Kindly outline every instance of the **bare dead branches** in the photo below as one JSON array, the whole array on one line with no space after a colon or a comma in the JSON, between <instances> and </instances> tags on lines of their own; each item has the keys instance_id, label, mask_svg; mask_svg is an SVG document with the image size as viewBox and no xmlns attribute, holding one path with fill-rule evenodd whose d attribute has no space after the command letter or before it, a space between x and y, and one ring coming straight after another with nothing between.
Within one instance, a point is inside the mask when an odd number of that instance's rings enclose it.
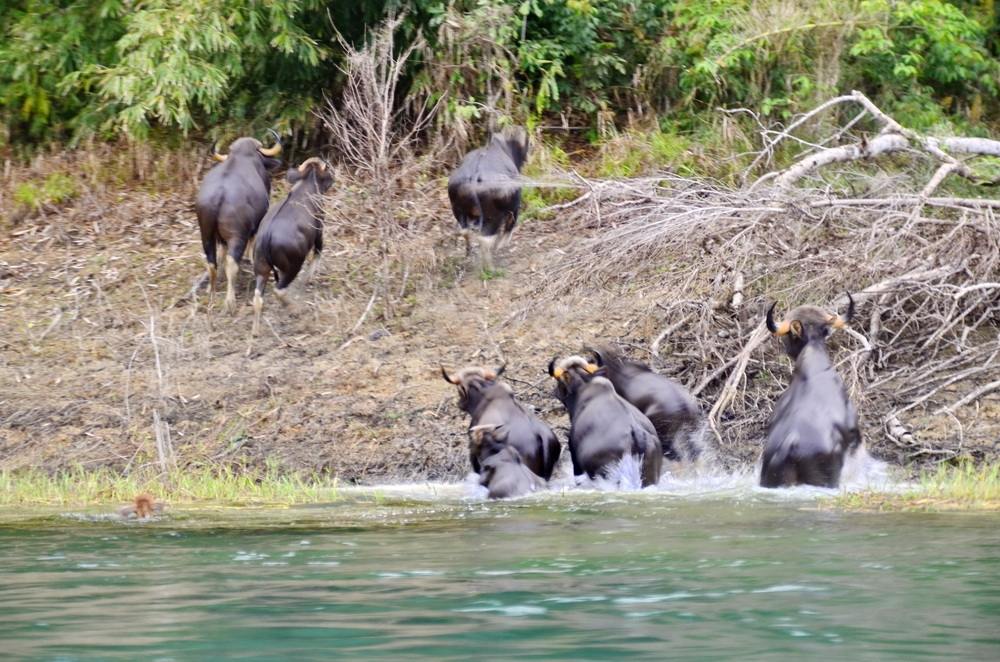
<instances>
[{"instance_id":1,"label":"bare dead branches","mask_svg":"<svg viewBox=\"0 0 1000 662\"><path fill-rule=\"evenodd\" d=\"M996 184L998 179L979 176L965 163L956 158L953 153L977 156L1000 156L1000 141L982 138L925 136L903 126L880 109L865 95L857 90L849 95L839 96L826 102L799 118L773 138L765 136L763 148L747 170L751 170L762 162L771 163L776 146L783 140L792 137L792 132L821 112L835 105L856 103L871 117L879 128L879 134L870 140L863 139L855 144L820 149L806 156L782 171L765 175L750 185L751 190L770 180L777 187L786 189L821 168L836 163L873 159L886 154L908 150L919 151L942 163L921 191L921 196L929 196L934 193L948 175L953 173L977 183Z\"/></svg>"},{"instance_id":2,"label":"bare dead branches","mask_svg":"<svg viewBox=\"0 0 1000 662\"><path fill-rule=\"evenodd\" d=\"M586 181L579 198L559 206L560 223L589 231L549 264L539 298L595 287L656 301L660 318L650 330L654 358L708 403L710 427L727 450L746 448L746 439L760 439L775 398L784 386L789 364L778 356L759 320L771 300L787 306L810 303L843 309L849 289L860 307L854 330L838 335L836 363L863 415L866 437L905 458L950 457L958 453L967 430L947 453L928 439L929 416L952 416L991 397L998 389L1000 316L1000 199L951 197L937 194L953 175L981 180L957 154L994 154L1000 142L979 139L923 137L900 126L859 93L831 99L779 132L764 132L765 146L752 163L769 163L776 147L817 114L838 105L857 104L886 131L858 144L828 147L828 140L795 141L806 148L803 158L743 189L669 175L625 181ZM854 163L893 152L920 153L935 166L892 174L888 186L870 186L867 198L855 187L840 192L828 181L822 190L789 190L827 165ZM659 348L670 335L673 357ZM949 421L938 437L957 427ZM703 304L692 310L689 300L694 297Z\"/></svg>"}]
</instances>

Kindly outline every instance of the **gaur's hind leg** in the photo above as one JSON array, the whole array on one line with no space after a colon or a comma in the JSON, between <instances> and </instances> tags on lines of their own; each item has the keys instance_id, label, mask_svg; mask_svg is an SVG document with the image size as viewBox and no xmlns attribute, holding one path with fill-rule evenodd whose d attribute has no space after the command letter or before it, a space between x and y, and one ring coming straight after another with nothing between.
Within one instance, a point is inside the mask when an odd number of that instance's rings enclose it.
<instances>
[{"instance_id":1,"label":"gaur's hind leg","mask_svg":"<svg viewBox=\"0 0 1000 662\"><path fill-rule=\"evenodd\" d=\"M245 241L234 241L226 256L226 271L227 289L225 302L226 310L231 314L235 313L237 307L235 295L236 289L236 283L239 270L239 263L242 258L246 245Z\"/></svg>"},{"instance_id":2,"label":"gaur's hind leg","mask_svg":"<svg viewBox=\"0 0 1000 662\"><path fill-rule=\"evenodd\" d=\"M305 279L305 283L311 283L317 270L321 259L323 246L322 233L321 227L320 230L315 239L312 252L312 258Z\"/></svg>"},{"instance_id":3,"label":"gaur's hind leg","mask_svg":"<svg viewBox=\"0 0 1000 662\"><path fill-rule=\"evenodd\" d=\"M214 236L207 239L203 238L203 248L205 256L208 276L208 280L210 301L214 295L216 287L215 283L217 275L217 246Z\"/></svg>"},{"instance_id":4,"label":"gaur's hind leg","mask_svg":"<svg viewBox=\"0 0 1000 662\"><path fill-rule=\"evenodd\" d=\"M288 269L280 274L275 290L275 294L284 305L291 303L287 297L287 290L298 274L303 264L304 258L289 262Z\"/></svg>"},{"instance_id":5,"label":"gaur's hind leg","mask_svg":"<svg viewBox=\"0 0 1000 662\"><path fill-rule=\"evenodd\" d=\"M497 242L497 235L486 236L478 235L478 240L480 244L480 265L482 271L492 273L494 270L494 253Z\"/></svg>"},{"instance_id":6,"label":"gaur's hind leg","mask_svg":"<svg viewBox=\"0 0 1000 662\"><path fill-rule=\"evenodd\" d=\"M254 314L254 320L252 330L252 336L258 335L263 306L262 294L266 285L267 276L258 274L256 277L256 282L253 300Z\"/></svg>"}]
</instances>

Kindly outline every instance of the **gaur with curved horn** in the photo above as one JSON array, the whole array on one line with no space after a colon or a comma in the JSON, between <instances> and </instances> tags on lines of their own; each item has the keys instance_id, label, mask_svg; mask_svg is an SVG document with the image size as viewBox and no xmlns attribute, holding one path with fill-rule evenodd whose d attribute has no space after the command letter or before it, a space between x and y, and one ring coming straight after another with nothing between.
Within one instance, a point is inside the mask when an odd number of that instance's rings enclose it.
<instances>
[{"instance_id":1,"label":"gaur with curved horn","mask_svg":"<svg viewBox=\"0 0 1000 662\"><path fill-rule=\"evenodd\" d=\"M529 146L528 134L523 127L511 126L492 136L488 145L474 150L467 154L449 179L448 186L449 200L461 234L465 241L467 255L471 252L471 235L475 233L480 245L480 259L484 268L493 269L493 250L509 240L517 221L521 200L520 171L527 158Z\"/></svg>"},{"instance_id":2,"label":"gaur with curved horn","mask_svg":"<svg viewBox=\"0 0 1000 662\"><path fill-rule=\"evenodd\" d=\"M308 256L312 254L312 263L306 276L309 281L317 266L323 249L323 213L321 197L332 185L334 180L333 172L323 160L313 157L287 172L288 181L294 185L285 200L272 206L262 223L254 251L255 290L253 301L255 314L252 334L258 334L263 305L263 293L268 277L273 275L276 283L275 294L284 304L287 289L295 279Z\"/></svg>"},{"instance_id":3,"label":"gaur with curved horn","mask_svg":"<svg viewBox=\"0 0 1000 662\"><path fill-rule=\"evenodd\" d=\"M218 152L216 143L212 144L211 155L219 163L210 170L203 180L195 204L208 271L210 295L214 295L217 270L217 246L221 244L225 250L225 270L227 285L225 304L230 313L236 310L235 285L240 261L248 245L254 237L260 223L268 208L270 189L270 171L281 165L280 160L272 158L282 150L280 142L265 150L259 140L243 136L230 145L228 155Z\"/></svg>"},{"instance_id":4,"label":"gaur with curved horn","mask_svg":"<svg viewBox=\"0 0 1000 662\"><path fill-rule=\"evenodd\" d=\"M675 381L653 371L649 366L623 357L617 349L607 346L587 350L593 355L595 364L601 368L599 374L609 379L618 394L645 414L656 430L664 456L668 459L678 461L696 461L703 452L703 417L698 403L684 387Z\"/></svg>"},{"instance_id":5,"label":"gaur with curved horn","mask_svg":"<svg viewBox=\"0 0 1000 662\"><path fill-rule=\"evenodd\" d=\"M617 393L611 382L600 374L598 366L579 356L572 356L559 361L554 359L549 363L548 372L557 382L555 395L566 407L571 423L569 446L575 477L585 474L591 478L615 479L612 473L628 459L633 459L639 468L639 480L644 487L658 482L662 465L663 454L654 426L644 414Z\"/></svg>"},{"instance_id":6,"label":"gaur with curved horn","mask_svg":"<svg viewBox=\"0 0 1000 662\"><path fill-rule=\"evenodd\" d=\"M470 415L470 461L475 472L482 474L482 462L508 445L517 450L525 466L547 481L551 476L561 451L560 443L548 425L518 402L509 386L498 379L505 369L505 365L495 370L478 366L468 367L453 373L441 367L442 377L449 383L457 386L459 397L459 408ZM503 433L475 434L478 430L501 430Z\"/></svg>"},{"instance_id":7,"label":"gaur with curved horn","mask_svg":"<svg viewBox=\"0 0 1000 662\"><path fill-rule=\"evenodd\" d=\"M826 341L833 329L844 328L854 316L854 300L848 292L849 307L845 318L814 306L801 306L791 310L782 322L774 323L774 305L770 306L765 318L767 329L783 340L785 352L796 362L791 382L776 404L768 425L767 440L763 453L760 482L763 487L776 487L805 484L827 487L837 487L845 457L858 451L862 444L856 411L849 399L843 382L834 369L827 352Z\"/></svg>"}]
</instances>

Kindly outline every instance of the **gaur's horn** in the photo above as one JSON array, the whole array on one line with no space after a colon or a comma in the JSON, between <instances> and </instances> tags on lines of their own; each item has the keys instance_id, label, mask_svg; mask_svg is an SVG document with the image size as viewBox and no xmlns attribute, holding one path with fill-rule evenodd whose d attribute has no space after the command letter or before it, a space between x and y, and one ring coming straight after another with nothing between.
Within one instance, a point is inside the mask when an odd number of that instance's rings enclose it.
<instances>
[{"instance_id":1,"label":"gaur's horn","mask_svg":"<svg viewBox=\"0 0 1000 662\"><path fill-rule=\"evenodd\" d=\"M766 326L771 333L778 336L782 336L788 333L790 329L790 323L787 321L783 321L779 326L774 323L773 312L777 302L774 302L768 310L766 316Z\"/></svg>"},{"instance_id":2,"label":"gaur's horn","mask_svg":"<svg viewBox=\"0 0 1000 662\"><path fill-rule=\"evenodd\" d=\"M589 347L585 349L593 356L594 360L594 364L599 367L603 367L605 362L604 363L604 358L600 350Z\"/></svg>"},{"instance_id":3,"label":"gaur's horn","mask_svg":"<svg viewBox=\"0 0 1000 662\"><path fill-rule=\"evenodd\" d=\"M506 369L506 363L503 363L499 368L494 371L494 379L499 378L499 376L503 374Z\"/></svg>"},{"instance_id":4,"label":"gaur's horn","mask_svg":"<svg viewBox=\"0 0 1000 662\"><path fill-rule=\"evenodd\" d=\"M830 322L833 328L839 329L843 329L850 323L854 316L855 312L855 303L850 293L851 292L846 292L847 297L849 302L846 316L835 315L831 316Z\"/></svg>"},{"instance_id":5,"label":"gaur's horn","mask_svg":"<svg viewBox=\"0 0 1000 662\"><path fill-rule=\"evenodd\" d=\"M275 140L275 144L270 148L258 148L259 153L265 156L272 157L281 153L282 149L280 137L273 129L268 129L268 132L274 136Z\"/></svg>"},{"instance_id":6,"label":"gaur's horn","mask_svg":"<svg viewBox=\"0 0 1000 662\"><path fill-rule=\"evenodd\" d=\"M321 168L324 165L322 160L317 157L311 157L305 161L298 167L298 171L304 175L308 167L313 164L319 164Z\"/></svg>"},{"instance_id":7,"label":"gaur's horn","mask_svg":"<svg viewBox=\"0 0 1000 662\"><path fill-rule=\"evenodd\" d=\"M441 369L442 375L446 381L452 384L457 385L459 382L459 380L455 378L447 372L447 371L442 364Z\"/></svg>"},{"instance_id":8,"label":"gaur's horn","mask_svg":"<svg viewBox=\"0 0 1000 662\"><path fill-rule=\"evenodd\" d=\"M562 375L564 371L560 368L556 368L555 364L556 362L556 358L553 358L550 362L548 366L548 371L549 375L558 380Z\"/></svg>"},{"instance_id":9,"label":"gaur's horn","mask_svg":"<svg viewBox=\"0 0 1000 662\"><path fill-rule=\"evenodd\" d=\"M599 366L591 363L587 363L584 368L588 373L593 374L597 372L600 368Z\"/></svg>"},{"instance_id":10,"label":"gaur's horn","mask_svg":"<svg viewBox=\"0 0 1000 662\"><path fill-rule=\"evenodd\" d=\"M211 149L211 155L216 161L223 162L228 158L228 155L220 154L217 150L217 140L213 142Z\"/></svg>"}]
</instances>

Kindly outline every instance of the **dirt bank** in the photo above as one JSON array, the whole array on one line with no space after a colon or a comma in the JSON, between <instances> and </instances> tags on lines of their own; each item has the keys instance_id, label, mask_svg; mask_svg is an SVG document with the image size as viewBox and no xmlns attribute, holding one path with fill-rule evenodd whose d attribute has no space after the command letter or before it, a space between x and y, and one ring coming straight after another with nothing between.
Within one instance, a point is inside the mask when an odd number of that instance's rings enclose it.
<instances>
[{"instance_id":1,"label":"dirt bank","mask_svg":"<svg viewBox=\"0 0 1000 662\"><path fill-rule=\"evenodd\" d=\"M467 472L465 420L456 409L454 389L441 380L438 367L507 362L510 381L521 398L535 406L565 439L566 417L551 395L545 368L552 355L574 352L594 340L617 340L638 357L649 360L649 345L668 324L654 296L621 297L620 290L593 289L543 301L535 295L546 286L546 266L580 238L580 228L563 228L557 212L526 219L502 259L504 275L483 281L465 258L453 231L442 178L418 182L420 206L401 204L398 213L419 215L423 222L392 238L392 253L415 258L386 278L393 296L372 298L372 285L382 267L361 227L378 198L341 186L331 199L326 254L313 282L293 288L296 305L283 309L268 291L262 334L249 350L251 278L244 264L236 316L223 313L220 296L211 312L186 296L203 267L192 204L196 171L172 182L168 193L147 185L93 187L70 203L6 223L0 242L0 467L37 466L53 471L75 465L131 468L156 462L165 452L180 465L260 465L270 462L288 470L329 473L356 482L455 479ZM996 458L1000 405L988 400L960 409L954 417L919 414L924 436ZM692 386L730 357L712 357L706 366L679 341L665 344L654 364ZM756 373L768 375L768 393L786 384L790 366L769 343L758 352ZM887 438L877 411L862 411L867 441L878 455L898 458L898 445ZM723 462L752 461L761 444L758 433L724 441L719 453ZM722 385L713 382L698 395L708 410Z\"/></svg>"}]
</instances>

